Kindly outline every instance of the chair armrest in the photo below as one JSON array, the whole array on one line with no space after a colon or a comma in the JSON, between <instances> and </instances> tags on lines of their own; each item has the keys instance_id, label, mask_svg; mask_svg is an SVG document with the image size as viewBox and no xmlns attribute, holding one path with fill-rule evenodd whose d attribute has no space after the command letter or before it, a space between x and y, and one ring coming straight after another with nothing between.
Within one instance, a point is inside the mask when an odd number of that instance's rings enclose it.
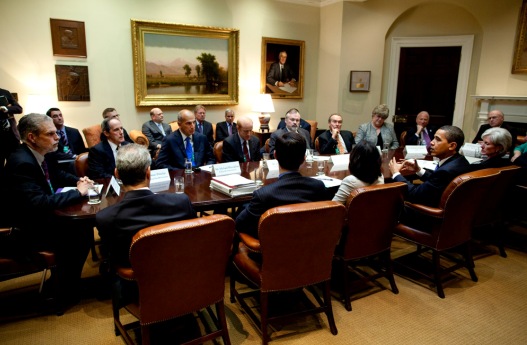
<instances>
[{"instance_id":1,"label":"chair armrest","mask_svg":"<svg viewBox=\"0 0 527 345\"><path fill-rule=\"evenodd\" d=\"M0 230L0 237L7 236L9 236L11 233L12 228L8 227L1 227Z\"/></svg>"},{"instance_id":2,"label":"chair armrest","mask_svg":"<svg viewBox=\"0 0 527 345\"><path fill-rule=\"evenodd\" d=\"M243 233L238 233L239 237L241 241L246 247L252 251L256 252L260 252L261 251L260 242L259 240L247 234Z\"/></svg>"},{"instance_id":3,"label":"chair armrest","mask_svg":"<svg viewBox=\"0 0 527 345\"><path fill-rule=\"evenodd\" d=\"M130 267L116 267L115 269L118 276L123 279L131 281L134 281L135 279L135 275L133 269Z\"/></svg>"},{"instance_id":4,"label":"chair armrest","mask_svg":"<svg viewBox=\"0 0 527 345\"><path fill-rule=\"evenodd\" d=\"M424 215L433 217L438 218L443 218L444 216L444 210L439 208L436 208L420 204L414 204L409 202L405 202L405 207L407 207L416 211Z\"/></svg>"}]
</instances>

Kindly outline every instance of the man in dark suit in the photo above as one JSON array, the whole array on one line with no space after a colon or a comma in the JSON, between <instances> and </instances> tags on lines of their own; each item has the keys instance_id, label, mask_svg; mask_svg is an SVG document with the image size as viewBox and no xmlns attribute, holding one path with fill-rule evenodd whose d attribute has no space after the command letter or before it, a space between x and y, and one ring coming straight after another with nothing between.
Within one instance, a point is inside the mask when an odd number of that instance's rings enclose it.
<instances>
[{"instance_id":1,"label":"man in dark suit","mask_svg":"<svg viewBox=\"0 0 527 345\"><path fill-rule=\"evenodd\" d=\"M162 142L172 131L171 126L168 124L163 123L164 118L164 114L160 108L153 108L150 112L151 120L145 122L142 126L142 133L146 136L149 141L149 149L152 157L155 157L156 153L161 146Z\"/></svg>"},{"instance_id":2,"label":"man in dark suit","mask_svg":"<svg viewBox=\"0 0 527 345\"><path fill-rule=\"evenodd\" d=\"M86 177L81 178L57 168L46 159L45 155L58 149L59 137L51 118L43 114L29 114L21 118L18 127L23 143L19 148L10 155L6 165L6 182L1 188L11 200L3 206L2 220L6 221L9 216L9 226L16 226L19 230L21 244L35 250L51 249L56 253L59 286L60 290L59 297L67 304L78 301L80 294L80 281L82 269L90 248L90 244L93 239L93 225L67 220L56 215L53 211L82 201L87 194L92 181ZM73 186L78 188L60 193L55 193L60 187Z\"/></svg>"},{"instance_id":3,"label":"man in dark suit","mask_svg":"<svg viewBox=\"0 0 527 345\"><path fill-rule=\"evenodd\" d=\"M60 138L58 148L56 151L47 154L46 158L49 158L57 162L60 161L68 161L63 163L58 166L75 175L74 161L77 155L87 151L84 141L78 129L64 125L64 120L62 112L59 108L50 108L46 113L47 116L51 117L56 128Z\"/></svg>"},{"instance_id":4,"label":"man in dark suit","mask_svg":"<svg viewBox=\"0 0 527 345\"><path fill-rule=\"evenodd\" d=\"M350 152L352 148L355 143L353 135L350 131L341 130L342 124L342 116L338 114L331 114L328 119L329 129L323 133L318 137L319 149L321 154L345 154Z\"/></svg>"},{"instance_id":5,"label":"man in dark suit","mask_svg":"<svg viewBox=\"0 0 527 345\"><path fill-rule=\"evenodd\" d=\"M408 128L404 144L409 145L425 145L430 149L430 143L434 137L435 129L428 127L429 121L429 113L425 111L421 111L416 117L416 126L414 127Z\"/></svg>"},{"instance_id":6,"label":"man in dark suit","mask_svg":"<svg viewBox=\"0 0 527 345\"><path fill-rule=\"evenodd\" d=\"M252 120L248 117L241 117L238 121L238 125L239 129L237 133L226 138L223 142L222 161L227 162L237 161L241 163L249 161L261 161L260 144L259 139L252 134L253 126Z\"/></svg>"},{"instance_id":7,"label":"man in dark suit","mask_svg":"<svg viewBox=\"0 0 527 345\"><path fill-rule=\"evenodd\" d=\"M237 125L234 121L235 115L234 111L230 109L225 109L225 121L219 122L216 125L216 137L215 141L218 142L223 140L232 134L237 133Z\"/></svg>"},{"instance_id":8,"label":"man in dark suit","mask_svg":"<svg viewBox=\"0 0 527 345\"><path fill-rule=\"evenodd\" d=\"M9 156L20 144L20 136L17 127L17 123L14 114L22 114L22 107L17 102L9 91L4 89L0 89L0 97L3 101L0 104L0 180L4 181L4 166L6 161Z\"/></svg>"},{"instance_id":9,"label":"man in dark suit","mask_svg":"<svg viewBox=\"0 0 527 345\"><path fill-rule=\"evenodd\" d=\"M516 145L517 139L517 135L516 130L512 127L504 123L504 115L502 111L497 109L489 112L487 117L488 121L488 124L481 125L475 137L471 143L477 143L483 141L482 135L487 129L495 127L499 127L508 130L511 135L512 139L512 145L510 149L510 155L512 158L514 148Z\"/></svg>"},{"instance_id":10,"label":"man in dark suit","mask_svg":"<svg viewBox=\"0 0 527 345\"><path fill-rule=\"evenodd\" d=\"M115 172L115 176L121 180L126 193L121 201L100 211L96 215L96 222L102 243L108 250L112 263L125 266L130 266L129 257L129 251L132 239L136 232L148 226L180 220L195 218L196 214L187 195L186 194L164 193L156 194L149 190L151 157L145 147L137 144L131 144L122 147L118 152Z\"/></svg>"},{"instance_id":11,"label":"man in dark suit","mask_svg":"<svg viewBox=\"0 0 527 345\"><path fill-rule=\"evenodd\" d=\"M236 217L236 230L258 238L258 223L261 215L270 208L278 206L296 203L330 200L323 182L312 178L303 176L297 171L304 160L306 148L306 143L304 137L297 133L293 132L286 132L277 138L275 154L279 165L279 177L277 182L265 186L255 191L250 204Z\"/></svg>"},{"instance_id":12,"label":"man in dark suit","mask_svg":"<svg viewBox=\"0 0 527 345\"><path fill-rule=\"evenodd\" d=\"M287 51L281 51L278 57L279 61L272 63L267 74L266 81L269 84L280 87L284 86L286 83L292 86L296 86L296 80L294 74L292 70L288 64L286 64L287 56Z\"/></svg>"},{"instance_id":13,"label":"man in dark suit","mask_svg":"<svg viewBox=\"0 0 527 345\"><path fill-rule=\"evenodd\" d=\"M310 123L305 120L301 118L300 121L299 127L304 129L308 132L310 133L311 131L311 127ZM286 126L285 119L281 119L277 127L277 129L282 129L286 128Z\"/></svg>"},{"instance_id":14,"label":"man in dark suit","mask_svg":"<svg viewBox=\"0 0 527 345\"><path fill-rule=\"evenodd\" d=\"M314 149L310 134L307 130L299 127L301 116L298 110L293 108L286 113L285 118L286 128L277 130L271 134L269 142L269 148L271 157L274 157L275 143L278 137L287 132L296 132L302 135L305 139L307 148Z\"/></svg>"},{"instance_id":15,"label":"man in dark suit","mask_svg":"<svg viewBox=\"0 0 527 345\"><path fill-rule=\"evenodd\" d=\"M195 131L195 124L196 122L194 114L188 109L183 109L178 114L178 121L179 129L168 136L163 142L157 159L155 163L157 168L167 168L171 170L176 169L184 169L185 159L191 159L194 167L215 163L212 147L205 136Z\"/></svg>"},{"instance_id":16,"label":"man in dark suit","mask_svg":"<svg viewBox=\"0 0 527 345\"><path fill-rule=\"evenodd\" d=\"M113 176L115 168L115 160L117 152L120 147L129 143L124 140L123 129L120 120L116 117L108 117L103 120L101 127L105 138L98 144L89 149L88 160L88 176L93 179L108 178Z\"/></svg>"},{"instance_id":17,"label":"man in dark suit","mask_svg":"<svg viewBox=\"0 0 527 345\"><path fill-rule=\"evenodd\" d=\"M120 116L116 109L111 107L103 110L102 115L103 119L110 118L116 118L120 120ZM128 142L128 143L132 143L133 141L124 127L123 126L123 130L124 140ZM101 141L105 138L104 133L101 133Z\"/></svg>"},{"instance_id":18,"label":"man in dark suit","mask_svg":"<svg viewBox=\"0 0 527 345\"><path fill-rule=\"evenodd\" d=\"M202 105L197 105L194 110L194 114L196 121L196 132L205 135L211 147L214 145L213 128L212 124L205 120L206 114L206 108Z\"/></svg>"},{"instance_id":19,"label":"man in dark suit","mask_svg":"<svg viewBox=\"0 0 527 345\"><path fill-rule=\"evenodd\" d=\"M431 143L430 152L433 157L439 158L438 166L435 171L429 171L418 166L415 160L406 160L402 162L396 162L395 156L389 164L389 168L394 181L407 183L408 189L405 200L412 202L434 207L438 206L443 192L450 182L459 175L470 171L470 165L464 156L460 155L458 152L464 142L464 134L458 127L446 125L437 130ZM417 174L423 183L414 185L399 173L403 169Z\"/></svg>"}]
</instances>

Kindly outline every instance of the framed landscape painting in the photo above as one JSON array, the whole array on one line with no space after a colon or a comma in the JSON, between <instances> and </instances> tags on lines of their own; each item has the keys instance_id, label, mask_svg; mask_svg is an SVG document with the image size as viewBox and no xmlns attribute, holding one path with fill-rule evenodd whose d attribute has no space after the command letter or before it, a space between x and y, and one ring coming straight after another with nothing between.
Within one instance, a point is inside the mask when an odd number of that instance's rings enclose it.
<instances>
[{"instance_id":1,"label":"framed landscape painting","mask_svg":"<svg viewBox=\"0 0 527 345\"><path fill-rule=\"evenodd\" d=\"M225 105L238 103L238 70L239 30L235 29L187 25L135 20L131 20L132 31L133 58L134 68L134 89L136 106L169 106L202 104L207 105Z\"/></svg>"}]
</instances>

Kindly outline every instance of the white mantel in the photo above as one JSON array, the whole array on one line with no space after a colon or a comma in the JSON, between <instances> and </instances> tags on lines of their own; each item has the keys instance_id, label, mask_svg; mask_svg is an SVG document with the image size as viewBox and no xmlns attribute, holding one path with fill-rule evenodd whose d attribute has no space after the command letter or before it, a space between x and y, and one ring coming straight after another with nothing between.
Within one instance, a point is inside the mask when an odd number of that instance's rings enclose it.
<instances>
[{"instance_id":1,"label":"white mantel","mask_svg":"<svg viewBox=\"0 0 527 345\"><path fill-rule=\"evenodd\" d=\"M487 123L487 115L489 111L497 109L501 110L504 113L506 122L512 122L527 123L527 96L518 96L496 95L473 95L472 98L479 102L478 115L478 121L480 125L486 123Z\"/></svg>"}]
</instances>

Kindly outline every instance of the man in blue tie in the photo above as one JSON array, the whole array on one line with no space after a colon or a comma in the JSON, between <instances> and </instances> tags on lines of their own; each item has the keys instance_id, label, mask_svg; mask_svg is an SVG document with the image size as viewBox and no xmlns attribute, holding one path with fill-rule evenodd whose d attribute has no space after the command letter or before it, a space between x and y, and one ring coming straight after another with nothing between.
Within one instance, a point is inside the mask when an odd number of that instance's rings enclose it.
<instances>
[{"instance_id":1,"label":"man in blue tie","mask_svg":"<svg viewBox=\"0 0 527 345\"><path fill-rule=\"evenodd\" d=\"M225 109L225 121L219 122L216 125L216 142L222 141L231 135L237 133L237 125L234 121L235 115L234 111L230 109Z\"/></svg>"},{"instance_id":2,"label":"man in blue tie","mask_svg":"<svg viewBox=\"0 0 527 345\"><path fill-rule=\"evenodd\" d=\"M178 114L177 122L178 120L179 129L166 137L162 144L158 157L155 162L156 168L167 168L171 170L185 168L185 159L191 159L194 167L215 163L212 148L205 135L196 132L196 119L193 113L187 109L183 109Z\"/></svg>"},{"instance_id":3,"label":"man in blue tie","mask_svg":"<svg viewBox=\"0 0 527 345\"><path fill-rule=\"evenodd\" d=\"M155 157L156 153L160 149L162 142L165 138L168 135L172 132L170 124L164 124L164 116L163 111L159 108L153 108L150 112L151 120L145 122L142 126L142 133L148 138L149 142L149 149L152 157Z\"/></svg>"},{"instance_id":4,"label":"man in blue tie","mask_svg":"<svg viewBox=\"0 0 527 345\"><path fill-rule=\"evenodd\" d=\"M194 114L196 121L196 132L197 132L206 136L209 143L212 147L214 145L213 128L211 122L205 121L206 115L206 108L202 105L197 105L194 110Z\"/></svg>"}]
</instances>

